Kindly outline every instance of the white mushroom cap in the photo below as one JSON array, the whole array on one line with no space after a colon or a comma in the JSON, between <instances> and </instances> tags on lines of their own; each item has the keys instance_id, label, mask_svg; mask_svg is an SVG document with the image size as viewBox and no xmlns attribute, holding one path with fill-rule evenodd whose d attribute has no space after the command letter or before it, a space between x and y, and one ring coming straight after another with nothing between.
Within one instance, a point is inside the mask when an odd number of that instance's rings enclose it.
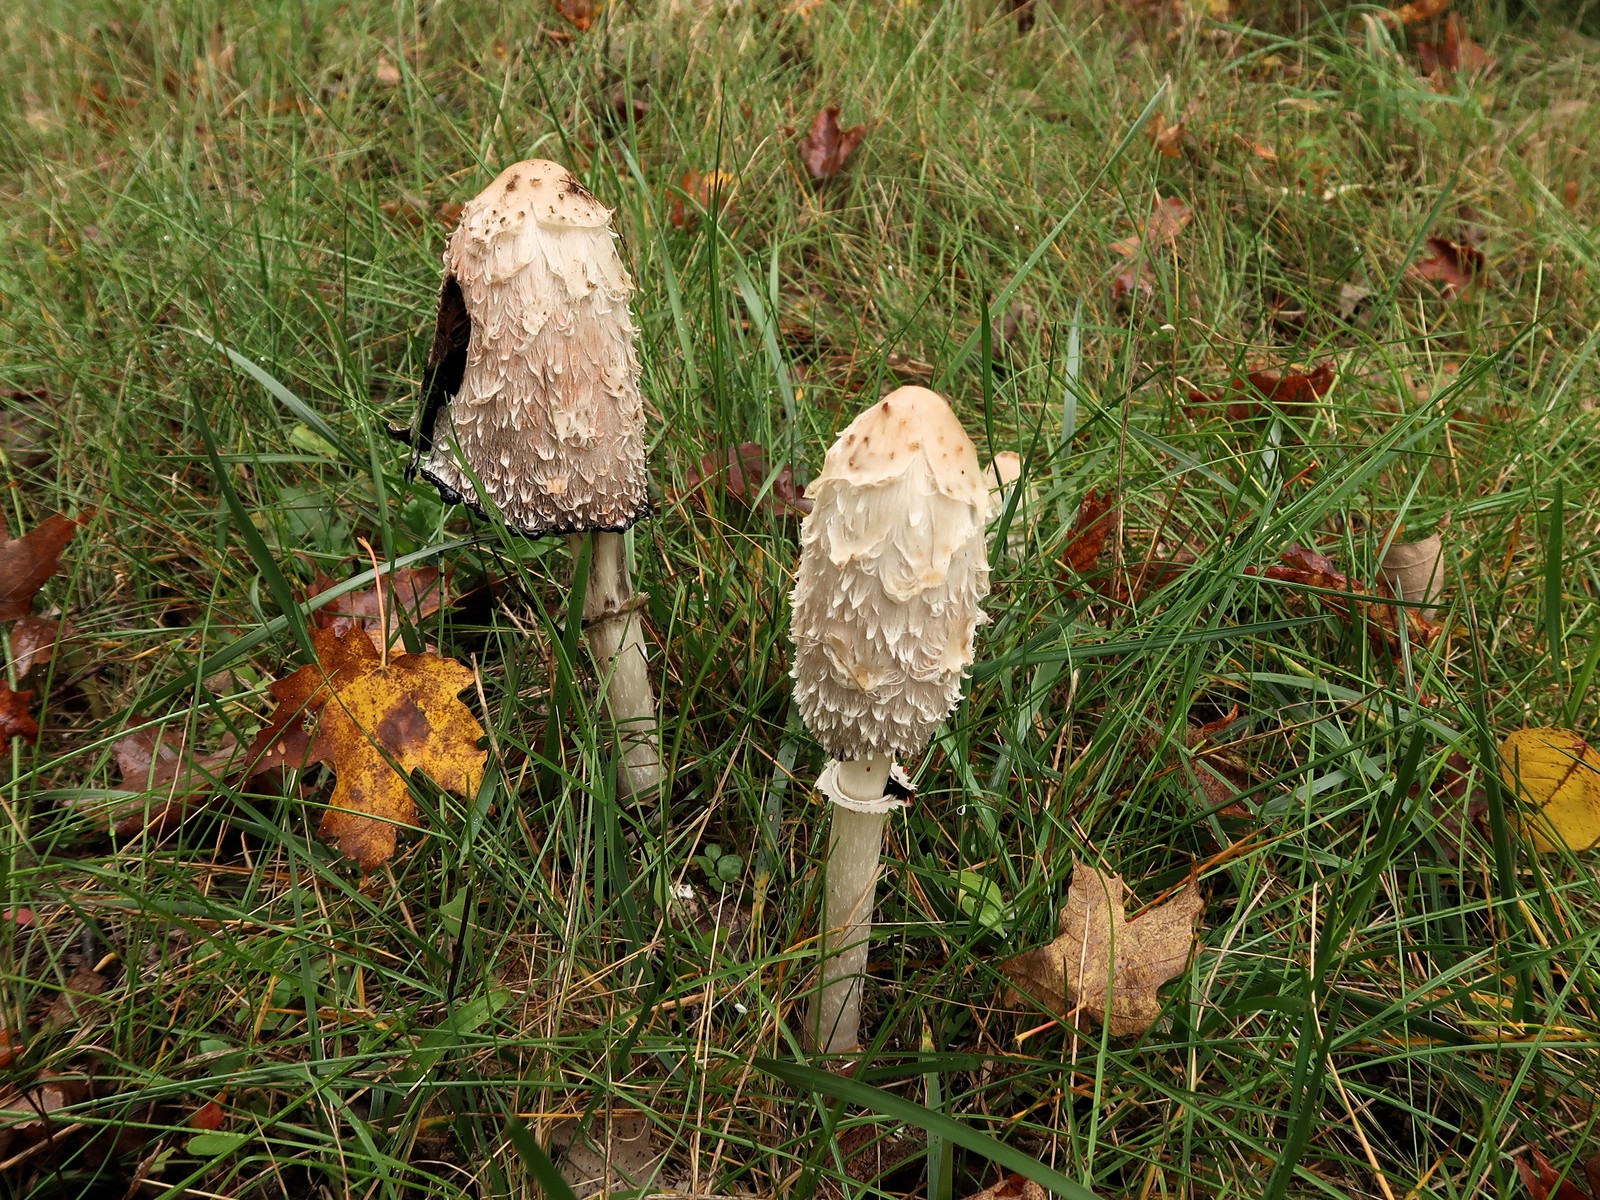
<instances>
[{"instance_id":1,"label":"white mushroom cap","mask_svg":"<svg viewBox=\"0 0 1600 1200\"><path fill-rule=\"evenodd\" d=\"M530 535L624 529L650 513L640 372L628 299L634 287L617 251L610 214L564 167L536 159L509 167L466 206L444 254L446 273L432 354L425 377L418 445L422 472L447 498L484 510L472 474L512 527Z\"/></svg>"},{"instance_id":2,"label":"white mushroom cap","mask_svg":"<svg viewBox=\"0 0 1600 1200\"><path fill-rule=\"evenodd\" d=\"M988 492L974 446L946 402L928 389L904 386L856 418L828 451L822 471L806 490L816 504L801 526L801 555L792 602L795 694L807 726L834 758L850 761L874 756L918 753L959 701L962 675L973 660L973 634L984 617L978 605L989 589L984 531L988 513Z\"/></svg>"}]
</instances>

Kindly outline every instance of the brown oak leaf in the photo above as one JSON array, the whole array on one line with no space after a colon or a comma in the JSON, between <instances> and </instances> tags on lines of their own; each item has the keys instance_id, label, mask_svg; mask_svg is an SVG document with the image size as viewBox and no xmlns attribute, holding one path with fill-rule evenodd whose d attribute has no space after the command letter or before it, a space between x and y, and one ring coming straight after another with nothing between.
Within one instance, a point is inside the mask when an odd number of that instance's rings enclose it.
<instances>
[{"instance_id":1,"label":"brown oak leaf","mask_svg":"<svg viewBox=\"0 0 1600 1200\"><path fill-rule=\"evenodd\" d=\"M1004 1177L998 1182L990 1187L968 1196L964 1200L1049 1200L1049 1195L1041 1185L1019 1174L1012 1174Z\"/></svg>"},{"instance_id":2,"label":"brown oak leaf","mask_svg":"<svg viewBox=\"0 0 1600 1200\"><path fill-rule=\"evenodd\" d=\"M1158 198L1153 203L1151 214L1142 225L1139 233L1113 241L1109 247L1120 261L1113 278L1112 292L1114 300L1121 301L1137 290L1153 293L1155 280L1151 265L1151 254L1160 248L1172 245L1179 234L1193 220L1193 212L1185 202L1175 197Z\"/></svg>"},{"instance_id":3,"label":"brown oak leaf","mask_svg":"<svg viewBox=\"0 0 1600 1200\"><path fill-rule=\"evenodd\" d=\"M759 503L778 515L803 515L811 511L813 503L795 482L792 466L786 463L774 473L767 462L765 450L759 444L746 442L733 449L711 452L701 456L697 466L687 470L688 491L704 506L705 491L718 484L722 492L749 510Z\"/></svg>"},{"instance_id":4,"label":"brown oak leaf","mask_svg":"<svg viewBox=\"0 0 1600 1200\"><path fill-rule=\"evenodd\" d=\"M1179 895L1130 919L1126 915L1127 891L1122 878L1076 861L1066 903L1061 913L1058 937L1047 945L1008 960L1000 966L1014 986L1070 1020L1079 1010L1102 1022L1113 1037L1134 1036L1147 1030L1160 1013L1159 987L1183 973L1192 949L1195 922L1205 905L1192 879Z\"/></svg>"},{"instance_id":5,"label":"brown oak leaf","mask_svg":"<svg viewBox=\"0 0 1600 1200\"><path fill-rule=\"evenodd\" d=\"M1571 1172L1564 1177L1541 1151L1531 1148L1527 1153L1514 1160L1523 1183L1533 1200L1589 1200Z\"/></svg>"},{"instance_id":6,"label":"brown oak leaf","mask_svg":"<svg viewBox=\"0 0 1600 1200\"><path fill-rule=\"evenodd\" d=\"M418 817L407 779L419 769L445 789L471 795L480 782L488 755L477 747L484 730L458 695L474 684L474 673L461 663L431 653L384 656L353 629L341 635L330 629L313 629L311 635L317 661L272 684L268 690L278 706L253 748L252 759L270 762L295 726L307 737L303 762L329 764L337 777L330 804L320 824L318 834L333 841L366 872L393 857L399 825L414 825Z\"/></svg>"},{"instance_id":7,"label":"brown oak leaf","mask_svg":"<svg viewBox=\"0 0 1600 1200\"><path fill-rule=\"evenodd\" d=\"M1418 277L1440 283L1447 297L1453 297L1466 291L1486 272L1486 259L1482 252L1472 246L1431 236L1426 242L1433 255L1413 263L1412 270Z\"/></svg>"},{"instance_id":8,"label":"brown oak leaf","mask_svg":"<svg viewBox=\"0 0 1600 1200\"><path fill-rule=\"evenodd\" d=\"M59 644L70 640L73 630L71 622L60 616L40 617L29 616L16 621L9 632L9 643L11 658L19 677L27 675L30 671L43 668L51 662Z\"/></svg>"},{"instance_id":9,"label":"brown oak leaf","mask_svg":"<svg viewBox=\"0 0 1600 1200\"><path fill-rule=\"evenodd\" d=\"M868 128L864 123L841 131L838 120L840 109L834 105L818 112L806 137L800 143L801 160L814 183L821 184L837 176L865 136Z\"/></svg>"},{"instance_id":10,"label":"brown oak leaf","mask_svg":"<svg viewBox=\"0 0 1600 1200\"><path fill-rule=\"evenodd\" d=\"M1461 22L1456 14L1450 13L1445 20L1441 37L1438 42L1417 40L1415 47L1420 64L1433 83L1434 90L1443 92L1458 72L1472 74L1489 72L1495 67L1495 60L1480 46L1464 35Z\"/></svg>"},{"instance_id":11,"label":"brown oak leaf","mask_svg":"<svg viewBox=\"0 0 1600 1200\"><path fill-rule=\"evenodd\" d=\"M49 517L25 535L14 539L0 540L0 620L11 620L28 615L33 598L47 579L57 571L61 552L80 524L77 520L57 514Z\"/></svg>"},{"instance_id":12,"label":"brown oak leaf","mask_svg":"<svg viewBox=\"0 0 1600 1200\"><path fill-rule=\"evenodd\" d=\"M37 740L39 727L29 710L33 694L30 690L13 691L5 680L0 679L0 747L9 746L11 740L19 737L31 743Z\"/></svg>"},{"instance_id":13,"label":"brown oak leaf","mask_svg":"<svg viewBox=\"0 0 1600 1200\"><path fill-rule=\"evenodd\" d=\"M341 635L354 627L364 630L375 646L382 650L383 635L380 629L380 617L388 624L388 646L395 647L401 640L402 623L397 614L397 606L414 626L451 603L448 575L435 567L403 569L389 573L379 584L341 596L315 612L313 618L316 625ZM312 585L312 594L320 593L335 585L336 580L319 572Z\"/></svg>"},{"instance_id":14,"label":"brown oak leaf","mask_svg":"<svg viewBox=\"0 0 1600 1200\"><path fill-rule=\"evenodd\" d=\"M1187 394L1190 402L1202 406L1213 406L1226 403L1226 415L1230 421L1243 421L1268 414L1268 403L1287 412L1308 408L1331 389L1336 376L1331 363L1324 361L1309 372L1281 374L1266 370L1251 372L1244 379L1234 378L1226 392L1217 395L1193 390Z\"/></svg>"},{"instance_id":15,"label":"brown oak leaf","mask_svg":"<svg viewBox=\"0 0 1600 1200\"><path fill-rule=\"evenodd\" d=\"M119 838L130 838L143 831L156 835L168 830L188 812L209 803L229 782L230 769L239 755L237 744L231 736L225 736L216 752L196 753L182 744L172 745L165 726L145 725L113 742L113 751L120 770L122 790L143 794L141 799L116 811L111 817L112 831ZM141 724L141 718L133 718L129 724Z\"/></svg>"},{"instance_id":16,"label":"brown oak leaf","mask_svg":"<svg viewBox=\"0 0 1600 1200\"><path fill-rule=\"evenodd\" d=\"M732 198L738 182L737 177L727 172L713 171L703 175L692 168L683 175L679 185L679 192L672 197L669 218L674 227L680 230L692 229L698 221L700 213L716 210L719 220L726 220L734 213Z\"/></svg>"},{"instance_id":17,"label":"brown oak leaf","mask_svg":"<svg viewBox=\"0 0 1600 1200\"><path fill-rule=\"evenodd\" d=\"M1091 488L1082 501L1062 555L1063 566L1074 576L1087 579L1098 574L1097 567L1108 539L1116 527L1118 515L1118 494L1110 488L1103 495L1097 488Z\"/></svg>"}]
</instances>

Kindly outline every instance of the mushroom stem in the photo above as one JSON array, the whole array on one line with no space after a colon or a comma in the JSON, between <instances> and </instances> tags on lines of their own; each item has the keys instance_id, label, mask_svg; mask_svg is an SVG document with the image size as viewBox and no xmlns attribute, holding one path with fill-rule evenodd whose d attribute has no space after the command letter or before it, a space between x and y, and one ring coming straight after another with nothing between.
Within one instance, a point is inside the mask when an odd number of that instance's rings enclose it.
<instances>
[{"instance_id":1,"label":"mushroom stem","mask_svg":"<svg viewBox=\"0 0 1600 1200\"><path fill-rule=\"evenodd\" d=\"M653 797L662 779L657 732L658 716L638 613L640 598L635 595L627 565L624 537L617 533L602 532L591 535L593 540L582 618L584 633L604 685L607 706L617 731L619 753L618 790L623 797ZM576 559L584 535L574 535L569 543Z\"/></svg>"},{"instance_id":2,"label":"mushroom stem","mask_svg":"<svg viewBox=\"0 0 1600 1200\"><path fill-rule=\"evenodd\" d=\"M889 776L891 760L887 755L839 763L835 782L845 801L834 803L825 871L821 976L808 1024L816 1048L823 1053L848 1052L858 1045L864 979L887 811L862 811L849 806L849 799L880 807Z\"/></svg>"}]
</instances>

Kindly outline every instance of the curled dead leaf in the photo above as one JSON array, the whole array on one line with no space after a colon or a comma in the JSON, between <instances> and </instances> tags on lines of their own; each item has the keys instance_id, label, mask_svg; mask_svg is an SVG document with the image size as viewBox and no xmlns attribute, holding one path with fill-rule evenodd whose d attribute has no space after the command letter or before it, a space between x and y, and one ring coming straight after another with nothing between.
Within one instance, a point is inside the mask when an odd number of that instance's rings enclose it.
<instances>
[{"instance_id":1,"label":"curled dead leaf","mask_svg":"<svg viewBox=\"0 0 1600 1200\"><path fill-rule=\"evenodd\" d=\"M1121 877L1075 861L1067 902L1060 915L1059 934L1050 944L1008 960L1000 966L1015 987L1069 1020L1081 1011L1102 1022L1112 1037L1134 1036L1147 1030L1160 1013L1159 987L1183 973L1194 943L1194 925L1205 905L1193 880L1177 896L1130 919L1126 916L1127 890Z\"/></svg>"},{"instance_id":2,"label":"curled dead leaf","mask_svg":"<svg viewBox=\"0 0 1600 1200\"><path fill-rule=\"evenodd\" d=\"M1418 277L1441 284L1446 297L1453 297L1463 293L1486 274L1487 262L1482 252L1469 245L1431 236L1426 244L1433 251L1432 255L1413 264L1411 270Z\"/></svg>"},{"instance_id":3,"label":"curled dead leaf","mask_svg":"<svg viewBox=\"0 0 1600 1200\"><path fill-rule=\"evenodd\" d=\"M714 451L701 456L697 466L687 470L688 493L704 508L707 491L714 487L752 512L758 504L778 515L803 515L811 511L813 503L795 482L792 466L786 463L775 472L769 466L764 449L759 444L746 442L733 449Z\"/></svg>"},{"instance_id":4,"label":"curled dead leaf","mask_svg":"<svg viewBox=\"0 0 1600 1200\"><path fill-rule=\"evenodd\" d=\"M7 747L14 738L21 738L31 744L36 741L40 731L39 727L30 710L33 693L29 690L13 691L6 680L0 678L0 747Z\"/></svg>"},{"instance_id":5,"label":"curled dead leaf","mask_svg":"<svg viewBox=\"0 0 1600 1200\"><path fill-rule=\"evenodd\" d=\"M156 835L168 831L189 812L210 803L230 782L231 769L239 755L236 741L227 735L214 753L197 753L184 744L183 735L171 736L170 727L144 723L136 716L129 723L141 726L112 744L121 775L120 790L141 794L141 799L116 811L111 817L112 832L121 840L146 832Z\"/></svg>"},{"instance_id":6,"label":"curled dead leaf","mask_svg":"<svg viewBox=\"0 0 1600 1200\"><path fill-rule=\"evenodd\" d=\"M70 640L72 633L72 623L61 616L33 617L18 619L9 632L9 648L12 662L19 677L24 676L37 669L41 670L51 662L60 643Z\"/></svg>"},{"instance_id":7,"label":"curled dead leaf","mask_svg":"<svg viewBox=\"0 0 1600 1200\"><path fill-rule=\"evenodd\" d=\"M58 569L60 554L82 521L57 514L47 518L22 537L0 540L0 621L28 616L34 595Z\"/></svg>"},{"instance_id":8,"label":"curled dead leaf","mask_svg":"<svg viewBox=\"0 0 1600 1200\"><path fill-rule=\"evenodd\" d=\"M838 121L840 109L836 106L823 109L816 114L809 131L800 144L801 159L812 181L820 185L836 177L865 137L868 128L864 123L842 131Z\"/></svg>"},{"instance_id":9,"label":"curled dead leaf","mask_svg":"<svg viewBox=\"0 0 1600 1200\"><path fill-rule=\"evenodd\" d=\"M414 627L450 604L449 575L435 566L392 571L371 587L345 594L316 611L313 618L316 625L342 635L351 629L361 628L379 650L383 649L384 638L379 622L387 622L389 647L398 646L402 637L401 613ZM318 594L335 585L336 580L319 572L312 585L311 594Z\"/></svg>"}]
</instances>

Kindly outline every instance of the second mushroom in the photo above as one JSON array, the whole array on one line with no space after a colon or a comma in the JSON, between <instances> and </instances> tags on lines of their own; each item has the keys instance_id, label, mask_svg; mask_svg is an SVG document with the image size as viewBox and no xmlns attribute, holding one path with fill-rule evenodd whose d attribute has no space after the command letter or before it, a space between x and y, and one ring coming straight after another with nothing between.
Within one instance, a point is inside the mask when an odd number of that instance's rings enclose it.
<instances>
[{"instance_id":1,"label":"second mushroom","mask_svg":"<svg viewBox=\"0 0 1600 1200\"><path fill-rule=\"evenodd\" d=\"M801 557L792 599L795 695L806 725L832 757L817 784L834 806L826 865L821 982L806 1023L817 1050L832 1053L854 1050L858 1042L863 982L886 814L900 802L888 787L895 757L919 754L959 701L964 672L973 660L973 639L989 583L984 533L990 500L974 446L945 400L928 389L904 386L861 414L835 441L807 494L815 506L801 527Z\"/></svg>"}]
</instances>

